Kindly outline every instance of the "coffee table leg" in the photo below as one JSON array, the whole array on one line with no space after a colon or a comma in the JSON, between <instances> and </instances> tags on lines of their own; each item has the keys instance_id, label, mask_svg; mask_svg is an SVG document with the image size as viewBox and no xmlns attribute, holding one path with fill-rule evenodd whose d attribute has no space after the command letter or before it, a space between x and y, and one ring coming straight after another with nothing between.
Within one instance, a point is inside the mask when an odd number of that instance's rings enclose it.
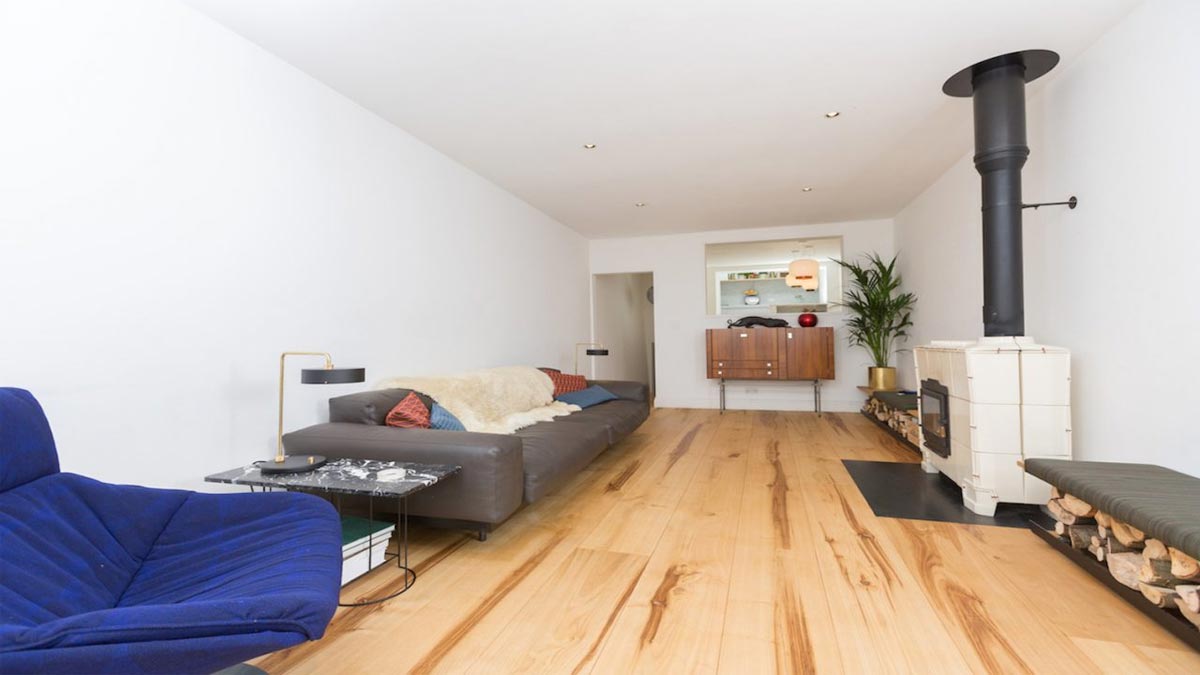
<instances>
[{"instance_id":1,"label":"coffee table leg","mask_svg":"<svg viewBox=\"0 0 1200 675\"><path fill-rule=\"evenodd\" d=\"M398 502L397 526L400 532L396 557L398 564L404 575L404 586L395 592L383 597L351 603L338 602L340 607L353 607L379 604L402 594L411 588L415 583L417 576L415 571L409 567L408 544L408 522L407 497L399 497ZM368 537L368 573L372 572L373 532ZM373 510L374 496L369 496L369 520L373 522Z\"/></svg>"},{"instance_id":2,"label":"coffee table leg","mask_svg":"<svg viewBox=\"0 0 1200 675\"><path fill-rule=\"evenodd\" d=\"M408 534L407 525L408 523L407 500L406 496L399 499L399 509L402 531L401 541L399 543L402 548L402 554L403 556L401 566L405 571L406 581L406 587L410 587L416 578L410 580L408 576L409 565L408 554ZM398 555L398 561L401 556Z\"/></svg>"}]
</instances>

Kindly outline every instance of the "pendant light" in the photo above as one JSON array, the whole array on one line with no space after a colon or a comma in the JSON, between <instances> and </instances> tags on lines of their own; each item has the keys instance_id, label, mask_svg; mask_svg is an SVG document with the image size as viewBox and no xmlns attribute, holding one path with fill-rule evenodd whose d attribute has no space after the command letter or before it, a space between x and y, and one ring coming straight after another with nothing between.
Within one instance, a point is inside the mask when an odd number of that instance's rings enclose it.
<instances>
[{"instance_id":1,"label":"pendant light","mask_svg":"<svg viewBox=\"0 0 1200 675\"><path fill-rule=\"evenodd\" d=\"M819 285L819 261L809 258L795 259L789 264L786 284L790 287L798 287L808 291L816 290ZM813 248L811 244L806 244L806 251L810 256Z\"/></svg>"}]
</instances>

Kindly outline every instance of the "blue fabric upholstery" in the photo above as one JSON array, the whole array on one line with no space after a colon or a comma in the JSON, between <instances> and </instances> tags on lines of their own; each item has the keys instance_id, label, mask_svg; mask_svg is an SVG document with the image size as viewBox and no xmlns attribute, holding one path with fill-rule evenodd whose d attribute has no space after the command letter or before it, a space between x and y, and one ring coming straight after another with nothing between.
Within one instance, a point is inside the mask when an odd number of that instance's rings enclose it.
<instances>
[{"instance_id":1,"label":"blue fabric upholstery","mask_svg":"<svg viewBox=\"0 0 1200 675\"><path fill-rule=\"evenodd\" d=\"M458 418L443 407L435 402L431 405L430 424L430 428L442 430L461 431L466 431L465 427Z\"/></svg>"},{"instance_id":2,"label":"blue fabric upholstery","mask_svg":"<svg viewBox=\"0 0 1200 675\"><path fill-rule=\"evenodd\" d=\"M0 388L0 491L4 491L43 476L59 472L59 465L52 433L40 405L29 391L12 388Z\"/></svg>"},{"instance_id":3,"label":"blue fabric upholstery","mask_svg":"<svg viewBox=\"0 0 1200 675\"><path fill-rule=\"evenodd\" d=\"M40 409L27 391L0 389L0 468L30 480L6 480L0 495L0 672L209 673L259 655L321 637L336 608L341 568L340 522L333 508L320 498L296 493L209 494L108 484L58 470L53 442Z\"/></svg>"},{"instance_id":4,"label":"blue fabric upholstery","mask_svg":"<svg viewBox=\"0 0 1200 675\"><path fill-rule=\"evenodd\" d=\"M619 397L598 385L593 385L581 390L562 394L555 399L558 401L579 406L584 409L602 403L618 399Z\"/></svg>"}]
</instances>

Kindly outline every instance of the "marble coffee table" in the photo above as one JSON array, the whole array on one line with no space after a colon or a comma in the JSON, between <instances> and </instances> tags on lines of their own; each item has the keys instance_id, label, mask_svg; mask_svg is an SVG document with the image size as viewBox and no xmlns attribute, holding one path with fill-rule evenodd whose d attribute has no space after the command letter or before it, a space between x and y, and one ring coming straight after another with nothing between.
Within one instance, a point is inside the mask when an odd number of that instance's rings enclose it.
<instances>
[{"instance_id":1,"label":"marble coffee table","mask_svg":"<svg viewBox=\"0 0 1200 675\"><path fill-rule=\"evenodd\" d=\"M345 458L332 460L309 473L263 474L255 464L206 476L206 482L242 485L267 491L275 489L330 493L339 497L344 494L368 497L369 520L373 520L375 498L397 499L397 529L400 535L396 554L389 554L405 572L405 587L384 597L339 604L343 606L359 606L380 603L404 593L415 583L416 573L408 564L408 521L407 498L461 471L461 466L447 464L430 464ZM371 559L373 540L368 540L368 571L375 568ZM340 497L335 501L340 513Z\"/></svg>"}]
</instances>

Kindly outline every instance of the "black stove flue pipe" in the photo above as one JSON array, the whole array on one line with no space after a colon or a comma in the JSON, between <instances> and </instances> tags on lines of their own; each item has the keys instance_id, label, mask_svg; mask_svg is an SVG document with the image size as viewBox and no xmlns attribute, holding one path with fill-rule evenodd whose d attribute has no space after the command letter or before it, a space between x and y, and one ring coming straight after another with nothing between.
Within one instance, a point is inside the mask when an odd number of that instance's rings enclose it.
<instances>
[{"instance_id":1,"label":"black stove flue pipe","mask_svg":"<svg viewBox=\"0 0 1200 675\"><path fill-rule=\"evenodd\" d=\"M1026 140L1025 85L1053 68L1060 59L1056 53L1045 50L1029 50L994 57L970 66L947 80L942 90L949 96L973 97L975 138L974 164L981 176L982 196L984 298L983 315L985 336L1019 336L1024 334L1021 170L1030 152Z\"/></svg>"}]
</instances>

